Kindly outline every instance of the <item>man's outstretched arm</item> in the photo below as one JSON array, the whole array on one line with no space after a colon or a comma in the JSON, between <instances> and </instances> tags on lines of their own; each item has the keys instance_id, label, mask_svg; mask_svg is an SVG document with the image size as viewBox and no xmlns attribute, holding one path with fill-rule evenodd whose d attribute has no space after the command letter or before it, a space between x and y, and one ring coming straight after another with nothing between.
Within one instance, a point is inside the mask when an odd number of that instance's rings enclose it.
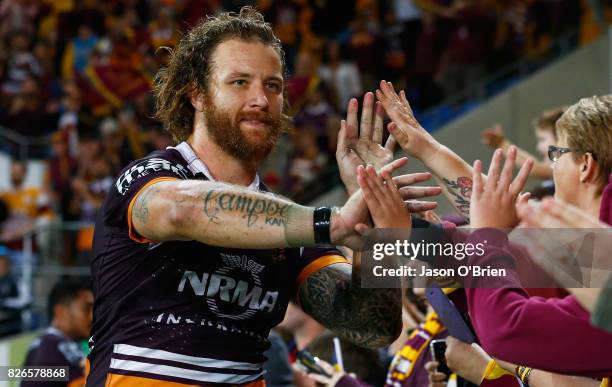
<instances>
[{"instance_id":1,"label":"man's outstretched arm","mask_svg":"<svg viewBox=\"0 0 612 387\"><path fill-rule=\"evenodd\" d=\"M400 288L371 289L361 288L359 268L360 264L360 253L355 252L353 259L354 265L339 263L327 266L310 275L301 285L299 289L299 301L303 310L327 328L356 344L365 347L380 347L391 344L400 334L402 325L401 314L402 308Z\"/></svg>"},{"instance_id":2,"label":"man's outstretched arm","mask_svg":"<svg viewBox=\"0 0 612 387\"><path fill-rule=\"evenodd\" d=\"M194 240L221 247L252 248L265 248L295 246L310 246L314 244L313 220L314 208L302 206L268 193L254 192L241 187L214 182L202 181L171 180L158 182L145 188L138 194L130 208L131 223L138 235L154 242L170 240Z\"/></svg>"}]
</instances>

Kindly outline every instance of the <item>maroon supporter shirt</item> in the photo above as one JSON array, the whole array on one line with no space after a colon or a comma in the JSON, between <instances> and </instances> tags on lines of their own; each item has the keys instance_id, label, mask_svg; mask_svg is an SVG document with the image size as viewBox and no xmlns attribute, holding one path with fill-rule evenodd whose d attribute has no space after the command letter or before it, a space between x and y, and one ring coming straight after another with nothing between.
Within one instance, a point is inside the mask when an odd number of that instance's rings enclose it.
<instances>
[{"instance_id":1,"label":"maroon supporter shirt","mask_svg":"<svg viewBox=\"0 0 612 387\"><path fill-rule=\"evenodd\" d=\"M186 142L176 147L156 152L131 164L122 171L99 213L95 231L92 273L94 280L94 319L92 331L90 362L92 366L86 386L150 383L154 380L194 385L227 384L236 385L262 381L264 352L270 346L267 337L270 329L283 319L290 298L294 297L301 282L310 274L327 265L346 261L335 248L297 248L258 250L221 248L194 241L175 241L152 243L137 235L131 226L131 205L142 188L161 180L174 179L210 179L209 172ZM250 189L266 191L256 178Z\"/></svg>"}]
</instances>

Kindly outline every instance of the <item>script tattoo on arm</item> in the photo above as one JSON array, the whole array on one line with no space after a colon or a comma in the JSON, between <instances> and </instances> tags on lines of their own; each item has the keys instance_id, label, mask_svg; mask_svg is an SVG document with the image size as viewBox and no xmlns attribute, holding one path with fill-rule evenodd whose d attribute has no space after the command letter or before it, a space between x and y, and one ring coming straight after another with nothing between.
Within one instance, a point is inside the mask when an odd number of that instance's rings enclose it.
<instances>
[{"instance_id":1,"label":"script tattoo on arm","mask_svg":"<svg viewBox=\"0 0 612 387\"><path fill-rule=\"evenodd\" d=\"M278 199L272 198L268 199L262 198L255 198L246 193L233 193L226 190L210 189L203 197L203 210L210 223L219 223L219 216L223 213L235 212L241 214L246 223L246 227L260 226L262 222L266 225L281 227L286 227L289 210L293 207L293 203L279 203Z\"/></svg>"},{"instance_id":2,"label":"script tattoo on arm","mask_svg":"<svg viewBox=\"0 0 612 387\"><path fill-rule=\"evenodd\" d=\"M443 177L442 179L450 195L454 197L454 205L469 221L470 209L470 199L472 191L472 185L473 183L471 177L459 177L455 180L448 179Z\"/></svg>"},{"instance_id":3,"label":"script tattoo on arm","mask_svg":"<svg viewBox=\"0 0 612 387\"><path fill-rule=\"evenodd\" d=\"M330 265L315 272L306 279L299 289L299 297L301 305L304 311L328 328L359 346L370 347L380 347L388 344L397 338L402 327L401 314L401 290L393 288L385 289L361 289L358 271L349 264L339 263Z\"/></svg>"}]
</instances>

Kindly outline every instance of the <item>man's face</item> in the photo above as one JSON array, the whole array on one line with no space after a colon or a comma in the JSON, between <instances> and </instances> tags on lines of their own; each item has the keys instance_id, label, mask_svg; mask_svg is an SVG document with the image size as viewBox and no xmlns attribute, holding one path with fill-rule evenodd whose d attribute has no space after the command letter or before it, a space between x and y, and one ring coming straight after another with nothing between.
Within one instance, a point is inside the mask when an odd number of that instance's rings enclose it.
<instances>
[{"instance_id":1,"label":"man's face","mask_svg":"<svg viewBox=\"0 0 612 387\"><path fill-rule=\"evenodd\" d=\"M78 296L67 305L67 317L70 322L70 334L74 340L79 340L88 339L90 333L93 316L93 295L91 291L87 290L81 290Z\"/></svg>"},{"instance_id":2,"label":"man's face","mask_svg":"<svg viewBox=\"0 0 612 387\"><path fill-rule=\"evenodd\" d=\"M552 163L553 178L555 186L555 198L576 205L579 193L578 193L576 188L580 185L580 162L576 158L576 153L570 152L560 156L558 160ZM562 135L557 142L557 146L562 147L568 147L566 136Z\"/></svg>"},{"instance_id":3,"label":"man's face","mask_svg":"<svg viewBox=\"0 0 612 387\"><path fill-rule=\"evenodd\" d=\"M255 161L264 159L273 148L286 124L282 116L283 100L283 89L282 66L280 58L273 48L260 42L232 39L218 45L213 54L213 61L210 80L209 90L204 99L204 119L210 138L232 156L242 161Z\"/></svg>"},{"instance_id":4,"label":"man's face","mask_svg":"<svg viewBox=\"0 0 612 387\"><path fill-rule=\"evenodd\" d=\"M21 163L13 163L11 167L11 181L14 188L20 188L23 183L25 179L26 174L26 170L25 166Z\"/></svg>"}]
</instances>

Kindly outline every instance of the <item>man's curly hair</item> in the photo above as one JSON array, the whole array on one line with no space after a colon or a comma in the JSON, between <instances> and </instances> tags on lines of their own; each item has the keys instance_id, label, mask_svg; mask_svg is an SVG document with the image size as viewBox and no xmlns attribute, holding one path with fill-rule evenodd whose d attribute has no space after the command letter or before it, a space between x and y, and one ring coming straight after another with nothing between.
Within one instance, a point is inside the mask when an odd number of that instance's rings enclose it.
<instances>
[{"instance_id":1,"label":"man's curly hair","mask_svg":"<svg viewBox=\"0 0 612 387\"><path fill-rule=\"evenodd\" d=\"M285 60L281 42L274 34L271 25L265 22L263 15L251 7L243 7L238 14L231 12L225 12L213 17L208 17L192 29L179 41L174 50L170 50L170 59L167 67L160 69L155 78L153 91L156 101L156 117L161 121L177 143L186 140L192 133L195 110L190 101L190 96L194 93L206 94L209 90L210 79L213 67L212 55L217 46L225 41L232 39L238 39L246 41L256 41L271 46L279 55L281 60L283 73L285 72Z\"/></svg>"}]
</instances>

